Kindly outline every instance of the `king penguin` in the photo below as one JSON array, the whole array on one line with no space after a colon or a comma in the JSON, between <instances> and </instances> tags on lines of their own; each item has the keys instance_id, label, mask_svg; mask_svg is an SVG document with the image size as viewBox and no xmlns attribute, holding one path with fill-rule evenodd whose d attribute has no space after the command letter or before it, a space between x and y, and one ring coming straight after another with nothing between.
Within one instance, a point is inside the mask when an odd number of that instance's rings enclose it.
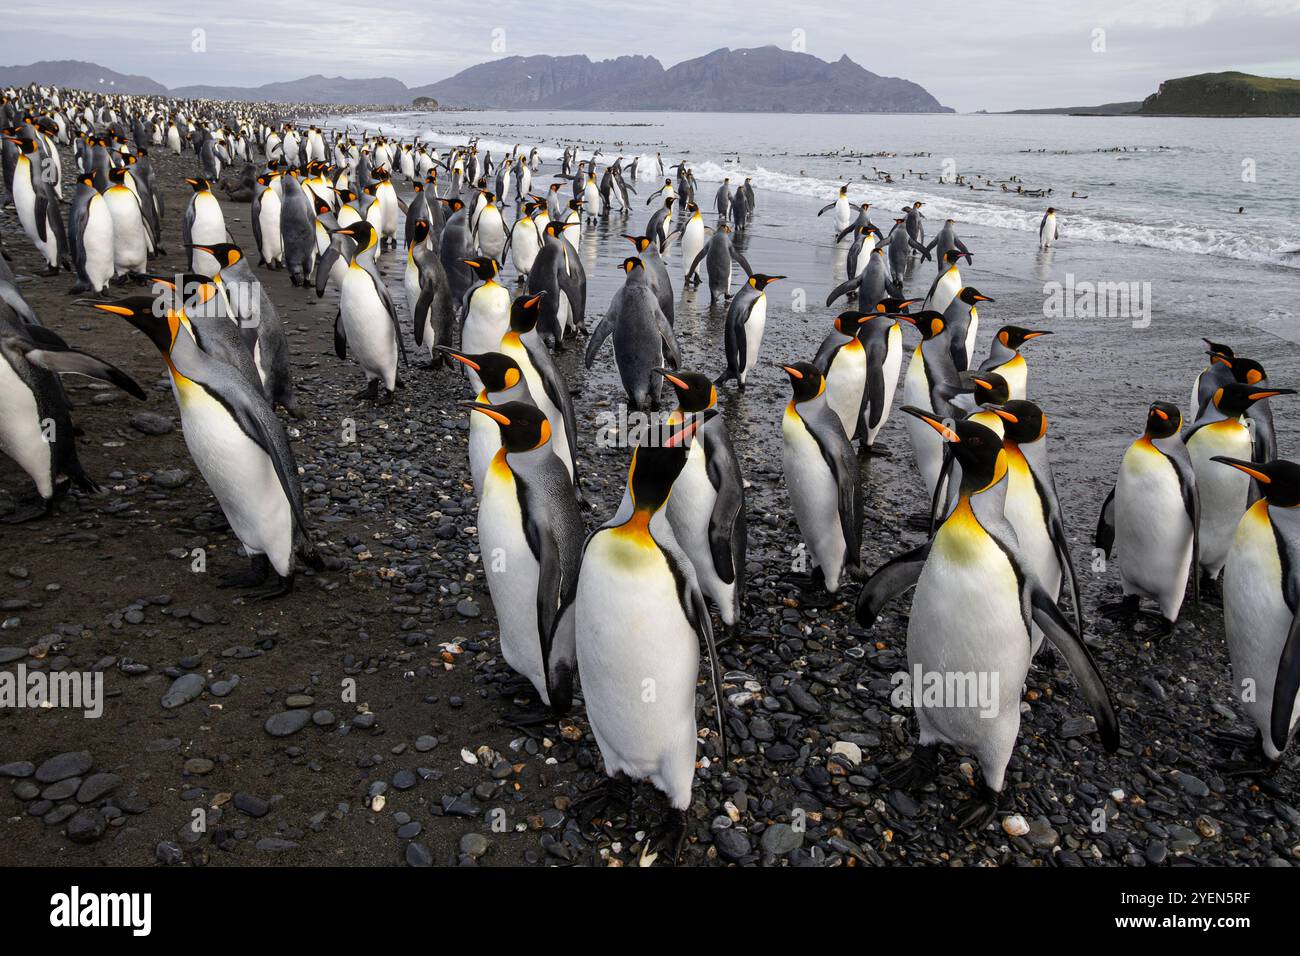
<instances>
[{"instance_id":1,"label":"king penguin","mask_svg":"<svg viewBox=\"0 0 1300 956\"><path fill-rule=\"evenodd\" d=\"M1020 350L1026 342L1052 333L1046 330L1034 330L1008 325L1001 328L995 335L987 358L979 367L980 372L995 372L1008 382L1011 400L1024 400L1027 396L1027 365Z\"/></svg>"},{"instance_id":2,"label":"king penguin","mask_svg":"<svg viewBox=\"0 0 1300 956\"><path fill-rule=\"evenodd\" d=\"M786 278L781 275L772 276L758 273L750 275L746 283L731 300L727 313L724 336L726 370L715 380L719 385L735 379L741 389L745 388L750 370L757 364L767 318L767 295L765 290L770 283Z\"/></svg>"}]
</instances>

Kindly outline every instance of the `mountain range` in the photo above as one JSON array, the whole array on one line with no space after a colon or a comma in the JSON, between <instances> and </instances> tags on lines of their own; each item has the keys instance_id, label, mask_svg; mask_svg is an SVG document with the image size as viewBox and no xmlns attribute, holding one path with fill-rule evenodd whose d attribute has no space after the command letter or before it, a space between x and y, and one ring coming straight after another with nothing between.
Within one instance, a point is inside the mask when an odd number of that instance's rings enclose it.
<instances>
[{"instance_id":1,"label":"mountain range","mask_svg":"<svg viewBox=\"0 0 1300 956\"><path fill-rule=\"evenodd\" d=\"M192 85L169 89L147 77L122 74L96 64L77 61L43 61L24 66L0 67L0 85L20 85L28 82L110 92L287 103L409 105L419 97L433 98L446 107L511 109L642 110L847 113L888 112L952 112L919 85L907 80L873 74L845 56L831 63L810 55L770 46L743 50L720 49L666 69L654 56L627 56L595 62L584 56L509 57L471 67L441 81L413 88L392 77L356 79L318 75L253 87Z\"/></svg>"}]
</instances>

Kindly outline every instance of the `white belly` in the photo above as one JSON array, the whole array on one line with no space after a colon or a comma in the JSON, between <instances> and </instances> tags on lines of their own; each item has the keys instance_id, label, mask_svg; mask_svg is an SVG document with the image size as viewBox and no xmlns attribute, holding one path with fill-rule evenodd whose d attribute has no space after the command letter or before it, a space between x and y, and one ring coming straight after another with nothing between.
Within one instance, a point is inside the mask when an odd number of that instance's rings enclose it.
<instances>
[{"instance_id":1,"label":"white belly","mask_svg":"<svg viewBox=\"0 0 1300 956\"><path fill-rule=\"evenodd\" d=\"M818 445L796 412L787 409L783 421L784 450L783 455L784 474L796 520L814 568L821 568L829 591L834 594L838 589L841 571L847 559L845 541L839 514L838 486L823 458Z\"/></svg>"},{"instance_id":2,"label":"white belly","mask_svg":"<svg viewBox=\"0 0 1300 956\"><path fill-rule=\"evenodd\" d=\"M744 324L743 332L746 342L745 360L743 367L738 370L740 383L745 384L748 371L754 367L757 363L766 321L766 294L760 294Z\"/></svg>"},{"instance_id":3,"label":"white belly","mask_svg":"<svg viewBox=\"0 0 1300 956\"><path fill-rule=\"evenodd\" d=\"M911 416L907 416L906 426L918 468L926 485L928 494L932 496L942 467L943 439L927 424ZM928 385L925 375L923 359L919 347L914 352L904 383L904 403L929 412L933 411Z\"/></svg>"},{"instance_id":4,"label":"white belly","mask_svg":"<svg viewBox=\"0 0 1300 956\"><path fill-rule=\"evenodd\" d=\"M838 350L832 361L826 377L826 389L827 403L840 419L847 436L853 437L857 429L858 418L866 385L867 364L865 351L856 338Z\"/></svg>"},{"instance_id":5,"label":"white belly","mask_svg":"<svg viewBox=\"0 0 1300 956\"><path fill-rule=\"evenodd\" d=\"M191 229L191 243L198 245L212 245L221 244L226 241L227 233L223 215L218 202L210 193L199 193L194 204L194 219ZM221 267L210 254L196 250L193 255L196 270L206 275L214 275Z\"/></svg>"},{"instance_id":6,"label":"white belly","mask_svg":"<svg viewBox=\"0 0 1300 956\"><path fill-rule=\"evenodd\" d=\"M901 368L903 348L901 328L896 325L889 330L887 351L882 368L884 384L884 396L877 424L872 428L864 422L864 427L867 427L867 445L874 445L876 437L889 418ZM869 409L869 414L875 414L875 409Z\"/></svg>"},{"instance_id":7,"label":"white belly","mask_svg":"<svg viewBox=\"0 0 1300 956\"><path fill-rule=\"evenodd\" d=\"M1248 430L1238 422L1222 422L1203 427L1189 440L1188 449L1195 470L1201 506L1200 537L1200 566L1216 577L1224 562L1239 520L1248 505L1250 478L1238 470L1210 460L1214 456L1225 456L1243 460L1252 459L1252 444Z\"/></svg>"},{"instance_id":8,"label":"white belly","mask_svg":"<svg viewBox=\"0 0 1300 956\"><path fill-rule=\"evenodd\" d=\"M503 287L493 282L482 286L472 295L462 333L461 347L465 353L474 354L500 350L502 337L509 331L509 313L511 302L509 291ZM466 368L473 392L481 391L481 383L473 370Z\"/></svg>"},{"instance_id":9,"label":"white belly","mask_svg":"<svg viewBox=\"0 0 1300 956\"><path fill-rule=\"evenodd\" d=\"M13 176L13 187L14 201L24 231L45 259L49 265L57 265L57 244L55 236L54 227L46 223L46 240L39 239L38 225L35 212L36 194L30 176L34 169L26 156L20 156Z\"/></svg>"},{"instance_id":10,"label":"white belly","mask_svg":"<svg viewBox=\"0 0 1300 956\"><path fill-rule=\"evenodd\" d=\"M349 267L343 280L340 301L340 309L349 352L362 368L368 380L380 380L390 391L395 387L398 352L398 347L391 319L383 303L376 294L371 277L359 267Z\"/></svg>"},{"instance_id":11,"label":"white belly","mask_svg":"<svg viewBox=\"0 0 1300 956\"><path fill-rule=\"evenodd\" d=\"M0 409L4 410L0 418L0 448L32 478L42 498L49 499L53 493L53 477L51 473L51 445L44 439L35 396L13 369L6 358L0 356Z\"/></svg>"},{"instance_id":12,"label":"white belly","mask_svg":"<svg viewBox=\"0 0 1300 956\"><path fill-rule=\"evenodd\" d=\"M124 187L112 187L105 195L113 219L114 239L113 243L115 268L118 275L129 272L136 273L145 271L147 264L148 244L139 204L132 193Z\"/></svg>"},{"instance_id":13,"label":"white belly","mask_svg":"<svg viewBox=\"0 0 1300 956\"><path fill-rule=\"evenodd\" d=\"M1171 620L1176 620L1183 600L1192 553L1192 524L1182 499L1178 477L1171 463L1150 445L1140 441L1129 448L1122 461L1115 494L1115 543L1119 558L1124 593L1147 597L1158 602L1164 615Z\"/></svg>"},{"instance_id":14,"label":"white belly","mask_svg":"<svg viewBox=\"0 0 1300 956\"><path fill-rule=\"evenodd\" d=\"M578 583L575 612L576 648L588 718L609 774L623 772L635 780L650 779L679 810L690 805L696 749L695 703L699 660L698 640L681 609L675 583L660 552L607 529L594 536L587 547Z\"/></svg>"},{"instance_id":15,"label":"white belly","mask_svg":"<svg viewBox=\"0 0 1300 956\"><path fill-rule=\"evenodd\" d=\"M95 196L89 203L81 240L84 252L86 272L94 291L102 291L114 275L114 228L112 215L102 196Z\"/></svg>"},{"instance_id":16,"label":"white belly","mask_svg":"<svg viewBox=\"0 0 1300 956\"><path fill-rule=\"evenodd\" d=\"M263 192L260 209L259 223L262 240L262 253L269 265L283 262L284 248L280 225L281 211L281 201L272 189L268 189Z\"/></svg>"},{"instance_id":17,"label":"white belly","mask_svg":"<svg viewBox=\"0 0 1300 956\"><path fill-rule=\"evenodd\" d=\"M735 581L729 584L721 580L714 567L709 538L709 524L718 495L707 474L703 442L693 442L686 464L673 485L667 508L667 513L677 541L692 562L702 591L716 605L724 624L733 625L736 619Z\"/></svg>"},{"instance_id":18,"label":"white belly","mask_svg":"<svg viewBox=\"0 0 1300 956\"><path fill-rule=\"evenodd\" d=\"M943 313L961 289L961 278L957 268L949 268L938 281L933 293L925 307Z\"/></svg>"}]
</instances>

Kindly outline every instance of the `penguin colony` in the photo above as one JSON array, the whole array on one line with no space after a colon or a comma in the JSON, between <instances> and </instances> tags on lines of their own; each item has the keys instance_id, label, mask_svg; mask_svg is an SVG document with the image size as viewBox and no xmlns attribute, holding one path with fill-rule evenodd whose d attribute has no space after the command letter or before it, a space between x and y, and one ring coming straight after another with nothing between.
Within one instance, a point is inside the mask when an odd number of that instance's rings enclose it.
<instances>
[{"instance_id":1,"label":"penguin colony","mask_svg":"<svg viewBox=\"0 0 1300 956\"><path fill-rule=\"evenodd\" d=\"M402 324L436 373L462 377L479 533L505 661L533 685L549 719L570 710L578 687L610 781L582 801L593 819L646 779L668 799L671 822L651 843L675 860L684 838L699 739L695 702L702 648L709 662L720 758L729 759L713 615L729 638L742 623L745 603L745 483L719 407L719 387L742 390L761 356L769 286L785 277L755 271L734 243L757 210L752 181L719 186L708 226L689 164L654 162L663 185L637 203L638 165L566 148L546 188L538 149L519 145L495 159L475 141L440 150L423 141L303 127L250 104L188 104L33 87L0 94L7 199L50 276L71 269L78 307L117 317L139 330L162 355L191 455L251 561L220 581L261 600L290 592L298 564L326 568L308 529L293 452L279 413L299 415L283 328L253 269L288 270L294 284L336 297L335 352L359 370L357 398L389 403L409 364ZM891 785L918 788L933 778L945 743L979 759L980 789L955 812L958 825L981 829L994 818L1019 730L1021 693L1032 659L1049 642L1068 664L1107 750L1118 748L1121 731L1103 679L1082 637L1085 617L1046 447L1047 413L1032 399L1024 346L1050 331L1003 325L982 361L974 353L981 304L995 301L963 280L973 257L949 219L928 243L919 201L882 232L844 186L830 204L834 242L848 245L847 274L826 300L849 299L810 360L781 357L792 395L781 416L784 475L810 573L802 577L809 601L828 603L854 580L857 622L869 629L886 604L912 591L906 642L909 672L996 676L994 701L912 699L920 732L911 757L884 770ZM1185 596L1220 589L1234 684L1256 688L1244 706L1258 731L1238 774L1268 773L1280 763L1300 710L1300 465L1279 458L1269 401L1292 390L1272 387L1260 362L1207 340L1208 363L1196 378L1187 411L1158 400L1122 460L1096 529L1096 546L1120 558L1123 600L1096 610L1162 637L1172 632ZM37 497L6 520L39 519L69 487L98 490L79 464L63 373L98 377L143 400L144 392L126 374L46 329L0 259L0 448L32 479ZM629 443L626 488L618 511L590 532L581 489L573 397L552 355L584 337L587 368L611 351L630 409L658 413L656 431ZM928 542L872 571L862 566L862 456L888 454L876 437L892 412L899 379ZM621 264L625 280L590 330L580 245L584 227L609 216L647 220ZM674 277L727 303L718 374L682 368L674 327ZM148 260L164 251L164 205L148 156L162 150L195 158L179 232L190 271L182 276L151 275ZM248 203L257 249L241 250L231 239L214 185L236 163L244 169L231 196ZM382 255L405 255L404 317L376 265ZM908 261L918 255L938 268L926 293L904 291ZM1059 239L1057 213L1048 208L1038 232L1042 248ZM77 181L63 183L61 153L72 150Z\"/></svg>"}]
</instances>

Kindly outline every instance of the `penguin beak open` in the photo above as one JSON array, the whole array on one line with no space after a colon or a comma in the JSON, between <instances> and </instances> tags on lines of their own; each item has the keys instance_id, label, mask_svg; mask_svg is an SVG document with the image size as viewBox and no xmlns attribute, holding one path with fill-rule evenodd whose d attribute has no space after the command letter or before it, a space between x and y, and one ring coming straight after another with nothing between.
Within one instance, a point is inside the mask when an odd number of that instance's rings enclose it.
<instances>
[{"instance_id":1,"label":"penguin beak open","mask_svg":"<svg viewBox=\"0 0 1300 956\"><path fill-rule=\"evenodd\" d=\"M961 440L955 431L938 418L914 406L902 406L902 411L925 422L937 432L946 440L955 443Z\"/></svg>"},{"instance_id":2,"label":"penguin beak open","mask_svg":"<svg viewBox=\"0 0 1300 956\"><path fill-rule=\"evenodd\" d=\"M1268 475L1258 469L1254 463L1230 458L1223 456L1212 456L1212 461L1233 467L1255 479L1263 484L1270 484L1272 480Z\"/></svg>"}]
</instances>

